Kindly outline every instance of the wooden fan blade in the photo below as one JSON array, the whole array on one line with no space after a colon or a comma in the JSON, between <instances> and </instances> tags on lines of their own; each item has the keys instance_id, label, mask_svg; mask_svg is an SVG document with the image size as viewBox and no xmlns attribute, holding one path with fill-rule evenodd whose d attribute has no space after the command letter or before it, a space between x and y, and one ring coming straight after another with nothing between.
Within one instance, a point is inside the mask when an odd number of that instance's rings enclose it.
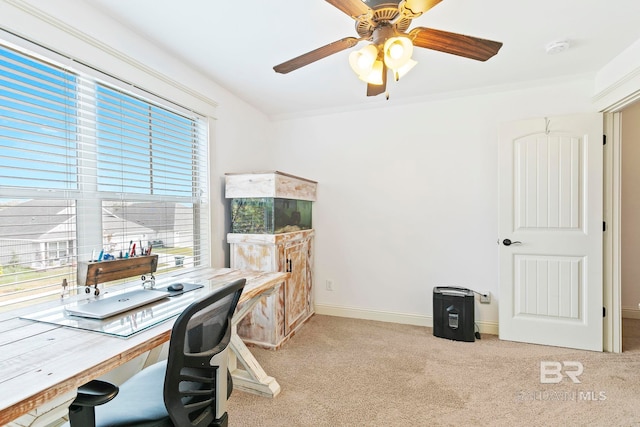
<instances>
[{"instance_id":1,"label":"wooden fan blade","mask_svg":"<svg viewBox=\"0 0 640 427\"><path fill-rule=\"evenodd\" d=\"M326 0L326 1L354 19L358 20L359 17L369 14L372 10L361 0Z\"/></svg>"},{"instance_id":2,"label":"wooden fan blade","mask_svg":"<svg viewBox=\"0 0 640 427\"><path fill-rule=\"evenodd\" d=\"M502 48L502 43L470 36L422 27L417 27L410 31L409 35L413 40L414 46L435 50L468 58L481 61L485 61L494 56Z\"/></svg>"},{"instance_id":3,"label":"wooden fan blade","mask_svg":"<svg viewBox=\"0 0 640 427\"><path fill-rule=\"evenodd\" d=\"M273 67L276 72L285 74L333 54L354 46L361 40L353 37L347 37L314 50L306 53L283 63Z\"/></svg>"},{"instance_id":4,"label":"wooden fan blade","mask_svg":"<svg viewBox=\"0 0 640 427\"><path fill-rule=\"evenodd\" d=\"M414 14L421 14L429 10L441 2L443 0L407 0L404 7Z\"/></svg>"},{"instance_id":5,"label":"wooden fan blade","mask_svg":"<svg viewBox=\"0 0 640 427\"><path fill-rule=\"evenodd\" d=\"M380 85L367 84L367 96L376 96L385 92L386 91L387 77L387 68L383 63L382 82L384 82Z\"/></svg>"}]
</instances>

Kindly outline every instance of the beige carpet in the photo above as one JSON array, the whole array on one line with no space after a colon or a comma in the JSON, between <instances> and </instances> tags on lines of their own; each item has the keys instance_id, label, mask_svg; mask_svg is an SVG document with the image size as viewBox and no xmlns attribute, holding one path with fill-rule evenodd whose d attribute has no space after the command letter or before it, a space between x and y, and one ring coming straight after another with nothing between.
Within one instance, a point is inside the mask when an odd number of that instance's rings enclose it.
<instances>
[{"instance_id":1,"label":"beige carpet","mask_svg":"<svg viewBox=\"0 0 640 427\"><path fill-rule=\"evenodd\" d=\"M278 380L282 390L278 397L270 399L235 391L229 403L229 426L432 426L467 425L476 426L640 426L640 320L624 319L624 354L599 353L502 341L488 334L471 344L434 337L430 328L316 315L279 351L251 348L267 372ZM541 384L540 365L542 361L578 361L585 367L578 384L565 377L559 384Z\"/></svg>"}]
</instances>

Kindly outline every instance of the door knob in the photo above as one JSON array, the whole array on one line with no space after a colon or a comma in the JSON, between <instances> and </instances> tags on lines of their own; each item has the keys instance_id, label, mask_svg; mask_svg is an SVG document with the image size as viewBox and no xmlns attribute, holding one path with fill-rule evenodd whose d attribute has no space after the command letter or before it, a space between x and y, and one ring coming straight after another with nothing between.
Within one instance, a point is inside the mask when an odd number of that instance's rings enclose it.
<instances>
[{"instance_id":1,"label":"door knob","mask_svg":"<svg viewBox=\"0 0 640 427\"><path fill-rule=\"evenodd\" d=\"M504 238L503 243L505 246L509 246L513 244L520 244L523 242L517 241L512 241L509 239L505 239Z\"/></svg>"}]
</instances>

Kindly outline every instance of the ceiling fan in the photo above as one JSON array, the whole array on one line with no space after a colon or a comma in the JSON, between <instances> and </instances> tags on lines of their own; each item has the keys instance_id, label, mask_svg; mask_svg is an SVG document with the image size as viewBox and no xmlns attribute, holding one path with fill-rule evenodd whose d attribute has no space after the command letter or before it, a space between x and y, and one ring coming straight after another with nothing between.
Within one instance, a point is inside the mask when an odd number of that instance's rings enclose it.
<instances>
[{"instance_id":1,"label":"ceiling fan","mask_svg":"<svg viewBox=\"0 0 640 427\"><path fill-rule=\"evenodd\" d=\"M502 43L461 34L423 27L417 27L405 33L413 19L418 17L443 0L327 0L326 1L353 18L359 38L353 37L346 37L306 53L273 67L276 72L285 74L333 54L355 46L362 41L372 42L363 48L350 54L349 63L360 79L367 81L367 96L375 96L386 92L387 74L390 69L396 81L417 63L411 57L414 46L443 52L481 61L485 61L494 56L502 46Z\"/></svg>"}]
</instances>

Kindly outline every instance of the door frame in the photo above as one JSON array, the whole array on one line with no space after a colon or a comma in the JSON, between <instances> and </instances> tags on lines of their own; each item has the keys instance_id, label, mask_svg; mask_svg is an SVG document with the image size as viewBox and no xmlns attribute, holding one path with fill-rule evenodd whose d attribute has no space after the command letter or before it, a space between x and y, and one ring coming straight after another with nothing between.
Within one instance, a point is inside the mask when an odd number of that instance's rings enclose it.
<instances>
[{"instance_id":1,"label":"door frame","mask_svg":"<svg viewBox=\"0 0 640 427\"><path fill-rule=\"evenodd\" d=\"M604 114L604 131L608 139L604 151L604 170L603 185L604 195L603 218L607 225L607 230L604 234L603 249L603 301L610 313L604 318L603 333L604 338L603 347L605 351L622 352L621 266L621 115L621 111L626 107L640 100L640 62L637 54L640 50L640 38L612 60L597 73L595 79L597 91L592 98L596 110Z\"/></svg>"},{"instance_id":2,"label":"door frame","mask_svg":"<svg viewBox=\"0 0 640 427\"><path fill-rule=\"evenodd\" d=\"M604 317L603 332L603 351L622 353L621 280L621 158L620 154L621 142L620 128L621 120L620 112L610 112L604 114L604 133L607 137L607 143L604 148L603 157L603 169L604 173L603 182L603 220L607 226L603 238L603 305L610 312Z\"/></svg>"},{"instance_id":3,"label":"door frame","mask_svg":"<svg viewBox=\"0 0 640 427\"><path fill-rule=\"evenodd\" d=\"M603 248L603 302L610 312L604 317L603 333L603 350L618 353L622 352L622 320L621 293L622 289L621 270L621 205L622 201L621 184L622 128L622 118L621 113L624 108L635 102L640 100L640 88L632 94L600 110L604 113L604 132L607 137L607 143L603 154L604 164L603 190L604 194L603 218L607 225L604 235Z\"/></svg>"}]
</instances>

